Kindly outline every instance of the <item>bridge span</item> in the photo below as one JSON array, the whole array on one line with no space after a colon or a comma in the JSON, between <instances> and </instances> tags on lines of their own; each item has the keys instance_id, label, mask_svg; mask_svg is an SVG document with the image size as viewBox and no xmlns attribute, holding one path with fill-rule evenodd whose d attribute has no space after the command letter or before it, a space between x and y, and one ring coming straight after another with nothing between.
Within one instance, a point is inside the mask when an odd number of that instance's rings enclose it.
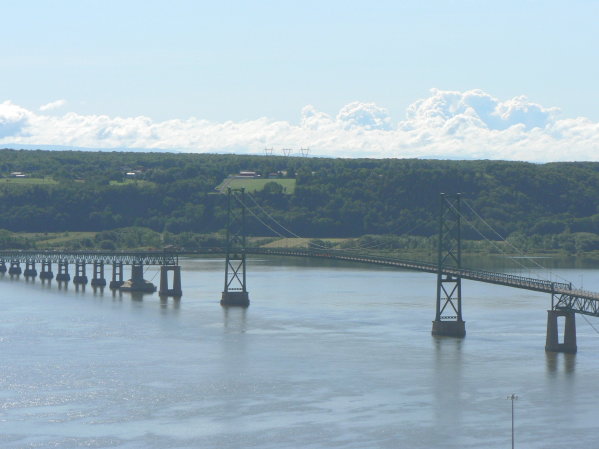
<instances>
[{"instance_id":1,"label":"bridge span","mask_svg":"<svg viewBox=\"0 0 599 449\"><path fill-rule=\"evenodd\" d=\"M225 264L225 281L220 304L225 307L237 306L249 307L249 294L247 289L246 254L320 258L379 265L430 273L437 276L436 310L432 328L432 335L459 337L465 337L465 323L462 317L462 292L461 283L463 279L551 294L551 308L548 312L546 347L547 352L577 352L575 321L575 314L580 314L599 317L599 293L574 289L572 284L505 273L466 268L461 264L461 226L460 195L441 195L439 220L438 263L432 263L385 256L327 249L316 249L247 247L246 242L245 220L247 207L244 198L244 189L235 190L228 188L228 209L225 248L214 248L191 253L181 253L165 251L124 252L106 251L0 251L0 273L7 271L6 263L10 264L9 275L22 274L20 263L25 263L24 276L37 276L36 263L41 264L40 279L53 279L52 264L58 265L57 281L69 281L68 264L74 265L76 272L73 283L87 284L86 265L91 264L93 268L92 286L105 286L104 264L112 264L112 281L109 288L123 288L123 265L131 265L132 278L130 284L144 287L143 265L159 265L161 273L160 282L160 295L178 297L182 296L179 256L186 254L224 254ZM559 338L558 317L563 317L565 322L563 338ZM173 284L169 288L168 273L173 271Z\"/></svg>"},{"instance_id":2,"label":"bridge span","mask_svg":"<svg viewBox=\"0 0 599 449\"><path fill-rule=\"evenodd\" d=\"M143 265L160 265L160 282L159 295L164 296L171 296L178 297L182 296L180 267L178 254L172 252L158 251L139 251L135 252L119 251L29 251L13 250L11 251L0 251L0 273L7 273L11 275L18 275L22 274L26 277L34 277L38 275L36 264L41 264L41 271L39 275L41 279L49 280L54 278L53 265L57 266L56 280L60 282L67 282L71 280L69 269L70 265L74 266L75 272L72 283L79 284L88 284L87 265L92 265L92 274L91 285L95 287L102 287L107 284L104 274L105 265L112 265L112 279L109 285L110 289L123 289L146 292L155 290L154 286L143 279ZM124 280L124 266L131 265L131 278L128 282ZM172 285L169 287L169 275L172 271ZM21 264L25 264L25 271L21 269Z\"/></svg>"}]
</instances>

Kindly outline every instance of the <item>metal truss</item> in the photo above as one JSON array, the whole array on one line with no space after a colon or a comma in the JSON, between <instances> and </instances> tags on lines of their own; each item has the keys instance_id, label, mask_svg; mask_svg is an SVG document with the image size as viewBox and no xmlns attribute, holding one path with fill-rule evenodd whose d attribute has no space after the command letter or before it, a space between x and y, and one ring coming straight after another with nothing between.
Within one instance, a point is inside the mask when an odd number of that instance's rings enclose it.
<instances>
[{"instance_id":1,"label":"metal truss","mask_svg":"<svg viewBox=\"0 0 599 449\"><path fill-rule=\"evenodd\" d=\"M590 292L585 295L581 295L576 291L572 291L572 293L552 293L552 309L559 310L571 311L575 313L592 316L599 317L599 299L595 293L592 298Z\"/></svg>"},{"instance_id":2,"label":"metal truss","mask_svg":"<svg viewBox=\"0 0 599 449\"><path fill-rule=\"evenodd\" d=\"M37 263L47 262L56 263L60 262L75 263L89 263L100 262L108 264L113 263L153 265L178 265L178 255L170 252L156 251L135 252L83 251L0 251L0 262L4 261L27 262L29 261Z\"/></svg>"},{"instance_id":3,"label":"metal truss","mask_svg":"<svg viewBox=\"0 0 599 449\"><path fill-rule=\"evenodd\" d=\"M244 200L245 194L245 188L236 189L228 188L227 209L226 250L225 278L224 289L223 293L234 292L247 292L246 284L246 209Z\"/></svg>"},{"instance_id":4,"label":"metal truss","mask_svg":"<svg viewBox=\"0 0 599 449\"><path fill-rule=\"evenodd\" d=\"M461 277L460 273L461 267L461 229L460 194L452 195L441 194L441 199L439 221L439 231L437 277L437 289L435 321L462 321L461 288ZM454 269L456 274L447 273L447 269Z\"/></svg>"}]
</instances>

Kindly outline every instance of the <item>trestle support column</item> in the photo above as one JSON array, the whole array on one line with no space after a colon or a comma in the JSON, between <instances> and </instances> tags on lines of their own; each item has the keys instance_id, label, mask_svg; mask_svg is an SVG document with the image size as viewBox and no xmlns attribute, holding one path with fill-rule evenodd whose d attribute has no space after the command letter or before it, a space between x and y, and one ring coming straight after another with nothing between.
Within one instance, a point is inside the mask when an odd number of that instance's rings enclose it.
<instances>
[{"instance_id":1,"label":"trestle support column","mask_svg":"<svg viewBox=\"0 0 599 449\"><path fill-rule=\"evenodd\" d=\"M27 260L25 269L23 273L25 277L36 277L38 273L37 272L35 264L35 261L31 260Z\"/></svg>"},{"instance_id":2,"label":"trestle support column","mask_svg":"<svg viewBox=\"0 0 599 449\"><path fill-rule=\"evenodd\" d=\"M106 281L104 277L104 263L101 261L93 261L93 276L90 284L94 287L102 287L106 285Z\"/></svg>"},{"instance_id":3,"label":"trestle support column","mask_svg":"<svg viewBox=\"0 0 599 449\"><path fill-rule=\"evenodd\" d=\"M85 261L76 261L75 266L76 273L73 279L73 283L76 284L83 284L83 285L88 283L88 279L86 275L86 265Z\"/></svg>"},{"instance_id":4,"label":"trestle support column","mask_svg":"<svg viewBox=\"0 0 599 449\"><path fill-rule=\"evenodd\" d=\"M548 310L546 342L545 352L577 353L577 349L575 315L574 311L562 310ZM558 317L565 317L565 323L563 333L563 342L560 344L558 324Z\"/></svg>"},{"instance_id":5,"label":"trestle support column","mask_svg":"<svg viewBox=\"0 0 599 449\"><path fill-rule=\"evenodd\" d=\"M123 262L121 261L119 262L113 262L112 267L112 279L109 285L109 288L114 290L119 288L124 284L123 275Z\"/></svg>"},{"instance_id":6,"label":"trestle support column","mask_svg":"<svg viewBox=\"0 0 599 449\"><path fill-rule=\"evenodd\" d=\"M19 261L11 261L10 267L8 271L9 275L20 275L22 272L21 266Z\"/></svg>"},{"instance_id":7,"label":"trestle support column","mask_svg":"<svg viewBox=\"0 0 599 449\"><path fill-rule=\"evenodd\" d=\"M181 273L180 266L176 265L177 266L162 265L160 272L160 281L159 296L167 296L178 297L182 296L181 279ZM168 274L169 270L173 272L173 283L172 288L169 288L168 278Z\"/></svg>"},{"instance_id":8,"label":"trestle support column","mask_svg":"<svg viewBox=\"0 0 599 449\"><path fill-rule=\"evenodd\" d=\"M47 260L42 260L41 265L40 279L53 279L54 275L52 271L51 262Z\"/></svg>"},{"instance_id":9,"label":"trestle support column","mask_svg":"<svg viewBox=\"0 0 599 449\"><path fill-rule=\"evenodd\" d=\"M67 282L71 279L68 270L68 261L66 260L60 260L58 263L58 272L56 276L56 280L62 282Z\"/></svg>"}]
</instances>

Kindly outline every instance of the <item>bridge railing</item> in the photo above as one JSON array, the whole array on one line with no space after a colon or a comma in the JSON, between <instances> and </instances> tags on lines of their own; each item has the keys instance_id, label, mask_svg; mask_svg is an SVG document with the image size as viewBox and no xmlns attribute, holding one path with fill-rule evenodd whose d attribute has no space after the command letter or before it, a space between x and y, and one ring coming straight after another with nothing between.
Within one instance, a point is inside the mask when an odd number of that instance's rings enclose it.
<instances>
[{"instance_id":1,"label":"bridge railing","mask_svg":"<svg viewBox=\"0 0 599 449\"><path fill-rule=\"evenodd\" d=\"M297 248L252 248L247 251L255 254L292 255L357 261L403 267L434 273L438 270L437 264L385 256L363 255L337 250L320 250ZM467 279L483 281L512 286L519 286L545 292L551 292L557 290L572 290L572 284L522 276L514 274L464 268L460 269L454 269L445 267L445 273L463 277Z\"/></svg>"}]
</instances>

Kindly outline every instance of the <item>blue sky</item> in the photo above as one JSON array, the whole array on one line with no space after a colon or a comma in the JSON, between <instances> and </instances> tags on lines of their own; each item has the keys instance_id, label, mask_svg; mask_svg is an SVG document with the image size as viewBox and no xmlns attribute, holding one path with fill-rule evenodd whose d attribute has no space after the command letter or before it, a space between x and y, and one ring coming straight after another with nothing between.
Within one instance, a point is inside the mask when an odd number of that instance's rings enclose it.
<instances>
[{"instance_id":1,"label":"blue sky","mask_svg":"<svg viewBox=\"0 0 599 449\"><path fill-rule=\"evenodd\" d=\"M407 138L396 130L423 125L403 123L417 104L435 97L431 90L464 94L477 90L494 99L498 109L516 98L527 97L520 104L520 116L535 105L552 117L537 124L541 127L560 125L559 121L586 118L588 126L581 132L579 121L574 134L585 133L585 152L572 158L588 158L597 147L596 125L599 120L599 57L599 1L359 1L110 1L35 1L3 2L0 76L0 143L14 142L26 144L61 144L80 146L126 146L162 147L172 139L184 151L217 151L256 152L261 146L312 146L317 153L345 156L455 156L442 142L422 144L420 153L403 151L419 145L413 142L396 143ZM324 127L332 138L306 131L306 106L319 117L340 123ZM368 137L334 135L336 128L348 130L348 123L338 121L348 105L354 112L352 132L361 126ZM233 123L243 127L249 122L254 124L245 140L238 140L221 129ZM50 121L53 127L81 126L76 132L80 139L64 139L66 133L53 135L47 128ZM385 115L384 126L373 125L373 110ZM542 152L543 138L534 142L517 140ZM101 136L129 136L129 140L91 138L89 132ZM184 137L182 129L203 127L202 132ZM107 129L98 129L97 116L104 116ZM490 145L491 135L472 143ZM179 123L175 130L164 131L173 120ZM493 128L487 120L473 125ZM380 140L383 131L396 133ZM548 133L555 141L559 137L554 130ZM436 97L445 103L448 95ZM579 139L570 144L584 145ZM470 151L465 157L478 157Z\"/></svg>"}]
</instances>

